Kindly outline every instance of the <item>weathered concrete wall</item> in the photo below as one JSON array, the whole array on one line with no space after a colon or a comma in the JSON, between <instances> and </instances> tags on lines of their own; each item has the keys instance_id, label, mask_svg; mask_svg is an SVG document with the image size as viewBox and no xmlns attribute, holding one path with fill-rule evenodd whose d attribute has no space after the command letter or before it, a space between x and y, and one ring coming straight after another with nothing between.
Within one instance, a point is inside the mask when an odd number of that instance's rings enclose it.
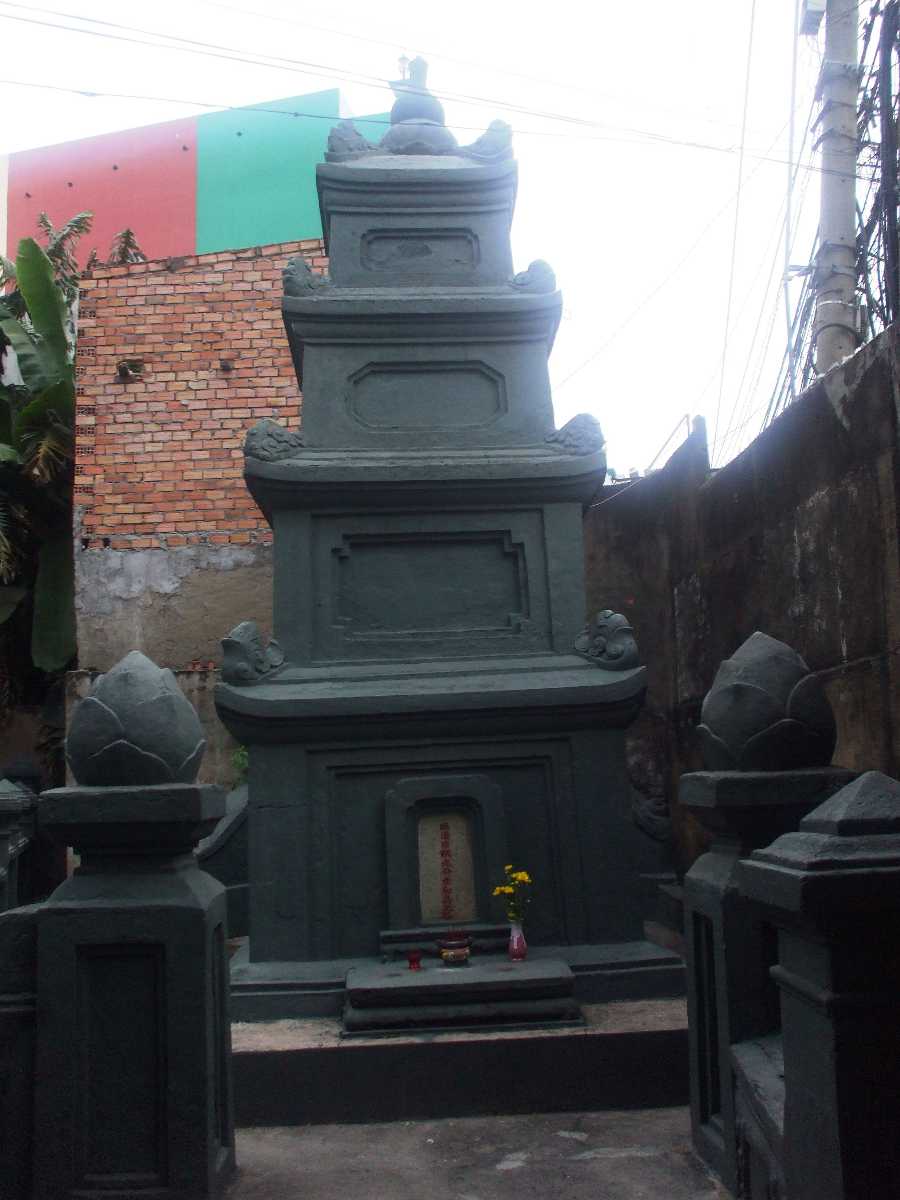
<instances>
[{"instance_id":1,"label":"weathered concrete wall","mask_svg":"<svg viewBox=\"0 0 900 1200\"><path fill-rule=\"evenodd\" d=\"M302 403L280 314L281 271L291 256L302 254L316 271L326 266L320 239L99 269L83 281L79 323L75 500L75 582L79 667L88 672L105 671L132 649L140 649L160 665L173 668L200 713L210 746L203 767L205 779L229 783L233 746L218 721L211 700L212 668L221 661L220 639L240 620L253 619L267 632L271 629L272 533L243 484L241 447L246 430L260 417L275 417L296 428ZM124 361L141 363L140 371L123 381L117 368ZM79 674L70 681L70 697L78 692L86 676Z\"/></svg>"},{"instance_id":2,"label":"weathered concrete wall","mask_svg":"<svg viewBox=\"0 0 900 1200\"><path fill-rule=\"evenodd\" d=\"M288 260L299 253L318 271L325 267L321 241L313 240L117 267L101 267L83 281L79 320L76 432L76 605L80 667L104 671L131 649L140 649L160 664L174 668L219 661L219 639L241 619L255 619L266 629L271 623L271 532L242 482L242 442L247 429L260 417L276 417L294 428L299 422L301 399L280 314L281 272ZM124 381L117 368L122 362L140 363L140 370Z\"/></svg>"},{"instance_id":3,"label":"weathered concrete wall","mask_svg":"<svg viewBox=\"0 0 900 1200\"><path fill-rule=\"evenodd\" d=\"M630 738L634 782L662 793L673 806L680 773L700 765L692 728L719 663L757 628L793 645L822 678L835 710L839 731L835 762L856 769L877 768L895 776L900 768L900 574L897 338L890 330L816 384L729 466L711 474L706 468L705 436L701 427L660 472L628 488L606 489L585 523L589 604L619 607L631 614L650 674L646 712ZM694 858L701 841L692 824L674 811L680 866Z\"/></svg>"},{"instance_id":4,"label":"weathered concrete wall","mask_svg":"<svg viewBox=\"0 0 900 1200\"><path fill-rule=\"evenodd\" d=\"M137 550L88 549L76 556L76 606L80 666L86 670L105 671L132 649L140 650L162 666L187 669L195 661L219 663L221 659L220 639L241 619L255 620L267 632L271 630L272 545L252 544Z\"/></svg>"}]
</instances>

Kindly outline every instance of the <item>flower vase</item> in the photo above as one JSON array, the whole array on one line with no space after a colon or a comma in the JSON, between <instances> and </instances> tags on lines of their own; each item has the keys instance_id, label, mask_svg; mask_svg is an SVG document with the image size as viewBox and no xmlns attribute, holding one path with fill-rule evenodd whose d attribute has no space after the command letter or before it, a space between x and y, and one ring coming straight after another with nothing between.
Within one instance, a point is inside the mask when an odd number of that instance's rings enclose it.
<instances>
[{"instance_id":1,"label":"flower vase","mask_svg":"<svg viewBox=\"0 0 900 1200\"><path fill-rule=\"evenodd\" d=\"M510 921L510 937L508 947L508 956L511 961L522 961L526 959L528 949L521 922Z\"/></svg>"}]
</instances>

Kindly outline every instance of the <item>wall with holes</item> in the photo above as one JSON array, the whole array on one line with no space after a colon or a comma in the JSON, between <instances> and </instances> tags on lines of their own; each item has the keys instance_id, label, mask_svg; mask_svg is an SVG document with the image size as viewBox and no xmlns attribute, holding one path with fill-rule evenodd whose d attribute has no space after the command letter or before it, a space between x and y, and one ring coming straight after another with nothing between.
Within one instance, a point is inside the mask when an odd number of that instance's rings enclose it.
<instances>
[{"instance_id":1,"label":"wall with holes","mask_svg":"<svg viewBox=\"0 0 900 1200\"><path fill-rule=\"evenodd\" d=\"M273 417L294 428L299 424L301 399L280 314L281 272L288 259L299 252L321 271L326 264L320 239L307 240L98 270L83 281L79 317L76 436L76 598L80 666L102 670L136 647L166 666L210 665L219 659L219 639L240 619L251 618L270 626L270 531L248 493L242 478L242 444L246 429L261 417Z\"/></svg>"},{"instance_id":2,"label":"wall with holes","mask_svg":"<svg viewBox=\"0 0 900 1200\"><path fill-rule=\"evenodd\" d=\"M13 257L20 237L36 235L38 214L45 211L56 226L80 211L94 213L94 227L83 243L78 259L84 264L92 248L106 262L114 236L130 227L148 258L190 255L320 237L321 229L315 183L315 164L324 157L329 129L339 120L340 91L327 90L12 154L0 163L0 250ZM389 123L384 114L357 121L359 130L377 142Z\"/></svg>"}]
</instances>

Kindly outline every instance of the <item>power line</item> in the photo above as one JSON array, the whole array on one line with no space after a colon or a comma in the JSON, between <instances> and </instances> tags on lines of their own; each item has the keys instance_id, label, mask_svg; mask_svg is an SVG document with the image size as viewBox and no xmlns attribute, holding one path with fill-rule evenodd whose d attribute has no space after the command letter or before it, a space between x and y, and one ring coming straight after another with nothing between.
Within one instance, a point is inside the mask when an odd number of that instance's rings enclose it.
<instances>
[{"instance_id":1,"label":"power line","mask_svg":"<svg viewBox=\"0 0 900 1200\"><path fill-rule=\"evenodd\" d=\"M762 297L754 331L744 370L726 430L721 442L721 455L724 460L729 443L733 444L761 406L760 404L748 414L748 410L756 393L765 365L773 334L779 299L776 291L764 344L758 357L753 380L741 405L741 398L760 328L765 312L778 255L777 248L771 264L769 275ZM795 216L794 226L789 235L791 248L797 237L808 192L809 176L806 176ZM789 330L789 344L793 326L793 322ZM806 140L801 148L802 155ZM782 211L787 207L783 204Z\"/></svg>"},{"instance_id":2,"label":"power line","mask_svg":"<svg viewBox=\"0 0 900 1200\"><path fill-rule=\"evenodd\" d=\"M730 321L736 261L743 176L744 148L749 99L755 22L756 0L752 0L748 40L740 150L738 162L738 179L729 276L722 354L721 375L715 413L712 444L712 455L714 458L719 429L719 415L725 380Z\"/></svg>"},{"instance_id":3,"label":"power line","mask_svg":"<svg viewBox=\"0 0 900 1200\"><path fill-rule=\"evenodd\" d=\"M224 102L212 103L190 98L100 91L90 88L70 87L26 80L0 79L0 85L52 91L94 99L122 99L145 102L173 104L219 111L270 114L289 117L333 122L337 119L334 114L309 112L293 109L283 109L264 104L233 105ZM647 142L613 135L593 136L546 130L512 128L512 133L518 136L527 136L622 144L647 147ZM389 127L390 118L364 115L353 119L362 124ZM483 133L483 126L463 126L454 122L453 128L460 131ZM773 159L761 159L761 161L778 161Z\"/></svg>"},{"instance_id":4,"label":"power line","mask_svg":"<svg viewBox=\"0 0 900 1200\"><path fill-rule=\"evenodd\" d=\"M756 323L742 374L721 443L723 456L735 423L741 420L751 402L763 370L773 330L771 322L754 381L741 407L741 398L750 367L750 363L763 319L777 259L777 248L771 263L768 277L763 293ZM796 224L792 228L792 216L787 195L781 209L785 217L778 222L784 232L786 262L790 264L790 251L795 240L807 194L810 175L804 177L801 196L796 215ZM817 99L813 94L804 127L804 133L798 157L790 178L791 192L797 179L812 126L812 119ZM789 116L789 122L793 123L794 113L793 107ZM790 314L788 313L788 335L791 328ZM787 268L784 273L785 279L788 273ZM742 423L737 429L743 429Z\"/></svg>"},{"instance_id":5,"label":"power line","mask_svg":"<svg viewBox=\"0 0 900 1200\"><path fill-rule=\"evenodd\" d=\"M734 193L713 215L706 223L697 237L684 254L675 264L666 276L661 279L650 292L646 294L629 314L616 328L612 334L597 347L594 351L563 378L554 388L558 393L568 382L596 360L640 314L646 307L677 275L719 219L730 209L736 198ZM761 167L761 162L747 176L748 181L755 176ZM776 143L784 130L783 126L771 145Z\"/></svg>"},{"instance_id":6,"label":"power line","mask_svg":"<svg viewBox=\"0 0 900 1200\"><path fill-rule=\"evenodd\" d=\"M390 82L381 77L281 55L257 54L251 57L234 47L133 26L49 8L22 4L12 0L2 0L5 7L42 12L49 15L116 30L121 32L110 33L7 14L0 14L10 20L152 47L165 48L277 69L284 69L357 83L389 90ZM603 123L572 115L531 108L500 99L463 92L448 92L435 93L446 100L470 104L488 105L509 111L591 128L610 128ZM618 125L624 131L659 140L668 140L666 136L655 132ZM153 42L141 41L124 34L137 34L159 40Z\"/></svg>"},{"instance_id":7,"label":"power line","mask_svg":"<svg viewBox=\"0 0 900 1200\"><path fill-rule=\"evenodd\" d=\"M307 29L370 45L385 47L394 51L400 45L415 45L417 53L431 60L443 61L478 70L488 69L486 64L437 50L423 48L404 34L390 40L320 25L273 13L263 13L213 0L200 0L207 7L303 29ZM602 99L619 100L620 96L569 81L535 75L512 69L501 62L492 62L489 68L493 74ZM666 112L679 111L684 115L710 125L731 126L732 122L717 120L697 111L686 109L673 110L670 106L650 106L629 97L629 104L645 108L664 108Z\"/></svg>"},{"instance_id":8,"label":"power line","mask_svg":"<svg viewBox=\"0 0 900 1200\"><path fill-rule=\"evenodd\" d=\"M274 56L249 57L230 47L148 31L47 9L41 11L120 29L128 29L160 40L149 42L134 37L33 19L0 12L3 19L155 49L172 50L270 69L317 76L386 89L391 85L385 80L324 65ZM449 92L434 92L440 99L495 108L593 130L616 130L661 144L728 154L739 152L735 147L678 138L630 126L614 125L571 115L529 108L500 100ZM743 149L744 156L784 166L785 160ZM520 130L513 131L528 136L565 137L556 131ZM601 137L577 137L581 140L623 141L608 134ZM288 112L290 116L306 116L317 119L335 119L326 115ZM454 124L454 128L483 132L480 127L467 127ZM6 6L23 7L10 0L0 0ZM16 85L27 85L20 81L9 81ZM255 105L256 111L278 111L263 109ZM81 89L71 89L76 95ZM246 106L223 106L229 108Z\"/></svg>"},{"instance_id":9,"label":"power line","mask_svg":"<svg viewBox=\"0 0 900 1200\"><path fill-rule=\"evenodd\" d=\"M792 50L789 140L788 154L789 164L787 174L786 207L784 230L784 255L783 288L786 328L788 342L790 391L792 402L795 397L794 368L791 338L790 284L789 280L790 268L790 254L791 210L794 174L792 164L794 145L794 120L796 101L800 6L800 0L794 0L794 16Z\"/></svg>"}]
</instances>

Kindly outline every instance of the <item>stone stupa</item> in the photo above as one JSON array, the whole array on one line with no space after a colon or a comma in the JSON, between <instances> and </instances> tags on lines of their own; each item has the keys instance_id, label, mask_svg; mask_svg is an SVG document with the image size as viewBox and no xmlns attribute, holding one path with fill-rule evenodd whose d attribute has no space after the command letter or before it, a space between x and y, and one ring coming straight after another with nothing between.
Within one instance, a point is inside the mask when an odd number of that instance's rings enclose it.
<instances>
[{"instance_id":1,"label":"stone stupa","mask_svg":"<svg viewBox=\"0 0 900 1200\"><path fill-rule=\"evenodd\" d=\"M503 930L503 909L491 894L509 861L528 869L536 883L527 929L530 945L580 945L640 940L655 853L631 824L623 736L642 702L646 679L627 620L606 612L585 625L582 513L605 477L605 453L599 425L584 415L555 430L547 365L562 307L552 270L542 261L515 275L509 238L517 181L509 127L497 121L472 145L458 147L418 59L397 91L390 128L377 146L344 121L333 130L316 178L331 275L319 277L298 258L285 271L284 319L303 396L302 434L265 420L250 430L246 445L246 484L274 530L274 639L266 646L254 626L240 625L227 640L217 708L227 728L249 749L250 965L375 956L397 945L431 945L440 929L467 927L490 948Z\"/></svg>"}]
</instances>

